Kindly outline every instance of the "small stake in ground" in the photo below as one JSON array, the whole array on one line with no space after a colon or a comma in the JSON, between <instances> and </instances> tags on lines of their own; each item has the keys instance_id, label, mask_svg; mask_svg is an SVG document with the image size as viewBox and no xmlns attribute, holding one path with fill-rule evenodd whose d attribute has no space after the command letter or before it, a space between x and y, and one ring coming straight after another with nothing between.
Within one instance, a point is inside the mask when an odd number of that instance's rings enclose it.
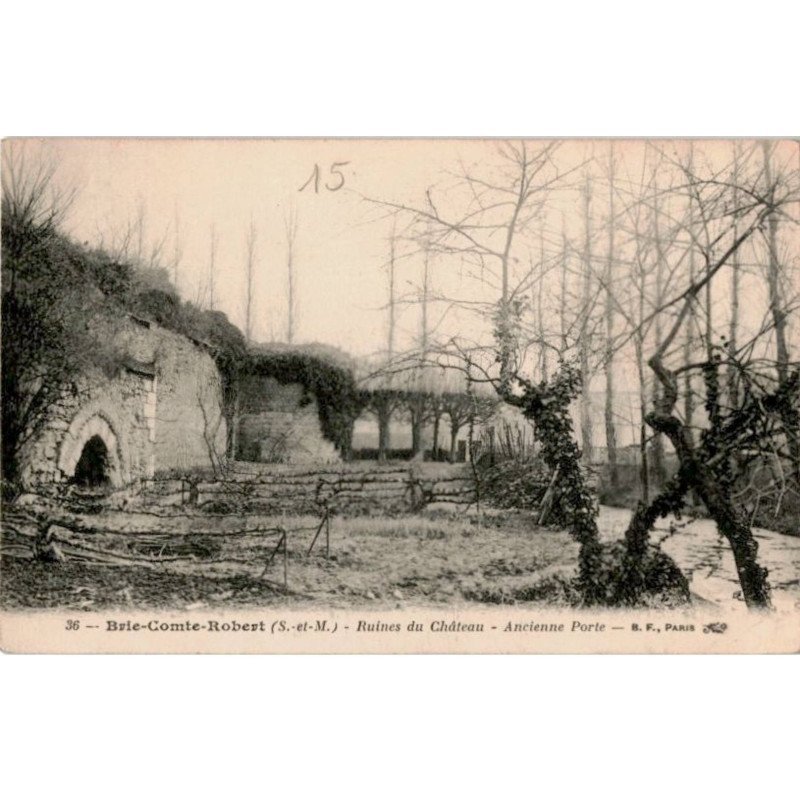
<instances>
[{"instance_id":1,"label":"small stake in ground","mask_svg":"<svg viewBox=\"0 0 800 800\"><path fill-rule=\"evenodd\" d=\"M307 552L307 555L310 555L324 526L326 533L326 558L329 559L330 555L330 513L326 508L326 510L316 529L314 536Z\"/></svg>"},{"instance_id":2,"label":"small stake in ground","mask_svg":"<svg viewBox=\"0 0 800 800\"><path fill-rule=\"evenodd\" d=\"M283 552L284 591L288 591L288 563L287 540L287 531L282 529L281 535L266 564L261 576L263 578L273 561L279 550L282 548Z\"/></svg>"},{"instance_id":3,"label":"small stake in ground","mask_svg":"<svg viewBox=\"0 0 800 800\"><path fill-rule=\"evenodd\" d=\"M284 591L287 592L288 590L288 552L287 543L288 537L285 531L282 538L283 542L283 562L284 584Z\"/></svg>"}]
</instances>

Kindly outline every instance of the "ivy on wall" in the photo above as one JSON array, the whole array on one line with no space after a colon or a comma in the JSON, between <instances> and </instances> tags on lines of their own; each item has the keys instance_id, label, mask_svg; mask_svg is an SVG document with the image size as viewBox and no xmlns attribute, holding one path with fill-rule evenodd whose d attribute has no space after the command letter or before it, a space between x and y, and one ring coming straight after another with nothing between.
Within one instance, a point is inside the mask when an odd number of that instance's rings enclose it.
<instances>
[{"instance_id":1,"label":"ivy on wall","mask_svg":"<svg viewBox=\"0 0 800 800\"><path fill-rule=\"evenodd\" d=\"M322 434L337 447L344 457L349 457L354 423L366 404L364 393L357 388L353 373L348 369L318 356L300 351L279 351L275 352L250 352L243 361L240 374L272 378L282 384L298 383L303 387L307 401L316 398Z\"/></svg>"}]
</instances>

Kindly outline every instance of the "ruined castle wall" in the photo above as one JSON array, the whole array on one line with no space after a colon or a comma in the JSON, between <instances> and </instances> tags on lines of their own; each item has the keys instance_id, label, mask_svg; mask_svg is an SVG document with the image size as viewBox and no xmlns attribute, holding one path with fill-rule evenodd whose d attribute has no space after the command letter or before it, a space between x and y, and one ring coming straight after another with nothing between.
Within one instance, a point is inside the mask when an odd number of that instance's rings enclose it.
<instances>
[{"instance_id":1,"label":"ruined castle wall","mask_svg":"<svg viewBox=\"0 0 800 800\"><path fill-rule=\"evenodd\" d=\"M332 463L340 461L340 456L334 445L323 436L320 424L316 399L306 394L301 384L282 384L272 378L250 376L242 382L241 412L239 422L238 457L243 460L257 462L293 464L314 463Z\"/></svg>"},{"instance_id":2,"label":"ruined castle wall","mask_svg":"<svg viewBox=\"0 0 800 800\"><path fill-rule=\"evenodd\" d=\"M212 453L222 456L225 450L226 428L222 410L221 379L211 354L203 345L153 324L126 319L114 324L113 335L124 357L124 365L113 378L95 370L76 377L77 392L64 396L45 427L22 452L22 483L31 488L66 482L72 477L84 446L93 436L100 436L108 451L108 476L113 486L122 487L138 479L173 470L185 470L212 466Z\"/></svg>"},{"instance_id":3,"label":"ruined castle wall","mask_svg":"<svg viewBox=\"0 0 800 800\"><path fill-rule=\"evenodd\" d=\"M156 473L172 470L183 470L212 466L212 459L224 458L226 441L226 426L223 413L221 378L211 354L204 346L173 332L152 325L149 329L138 326L129 329L127 336L127 350L139 361L154 363L157 382L153 452L153 468Z\"/></svg>"},{"instance_id":4,"label":"ruined castle wall","mask_svg":"<svg viewBox=\"0 0 800 800\"><path fill-rule=\"evenodd\" d=\"M39 435L22 450L22 483L28 487L41 487L65 482L72 477L84 446L93 436L100 435L109 451L109 477L113 486L124 486L136 477L146 476L152 469L152 423L148 416L148 405L152 406L152 379L126 370L112 380L100 373L91 373L80 377L76 382L77 392L64 397L50 415L50 419Z\"/></svg>"}]
</instances>

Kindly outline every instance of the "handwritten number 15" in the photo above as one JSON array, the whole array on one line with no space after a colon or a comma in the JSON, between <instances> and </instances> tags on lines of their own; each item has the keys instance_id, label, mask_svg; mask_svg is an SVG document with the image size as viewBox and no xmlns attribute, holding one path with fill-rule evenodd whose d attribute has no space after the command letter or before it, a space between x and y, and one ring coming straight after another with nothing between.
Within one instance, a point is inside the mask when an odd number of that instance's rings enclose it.
<instances>
[{"instance_id":1,"label":"handwritten number 15","mask_svg":"<svg viewBox=\"0 0 800 800\"><path fill-rule=\"evenodd\" d=\"M328 191L334 192L339 190L345 185L345 177L341 168L351 163L349 162L334 162L330 167L330 174L334 180L333 184L325 181L324 186ZM313 184L314 193L319 193L321 178L319 164L315 164L311 175L307 181L300 187L299 192L304 191L309 185Z\"/></svg>"}]
</instances>

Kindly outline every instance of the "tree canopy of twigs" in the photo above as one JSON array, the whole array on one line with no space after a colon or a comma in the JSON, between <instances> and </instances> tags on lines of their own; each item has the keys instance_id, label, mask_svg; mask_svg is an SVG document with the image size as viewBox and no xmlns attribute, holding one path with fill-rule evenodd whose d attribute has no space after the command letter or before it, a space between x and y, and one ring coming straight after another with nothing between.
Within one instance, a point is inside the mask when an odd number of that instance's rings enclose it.
<instances>
[{"instance_id":1,"label":"tree canopy of twigs","mask_svg":"<svg viewBox=\"0 0 800 800\"><path fill-rule=\"evenodd\" d=\"M371 198L414 232L421 252L436 254L437 270L464 275L437 299L476 318L475 330L437 338L405 360L466 372L472 381L492 386L501 400L520 409L536 426L543 451L575 505L573 531L581 543L581 579L587 603L599 596L596 506L579 463L582 450L592 452L591 390L594 373L615 362L634 363L638 379L643 497L629 528L619 601L637 602L646 581L644 561L650 529L659 516L682 511L690 495L701 502L733 549L745 601L754 607L769 605L768 578L759 566L743 491L756 462L770 465L781 503L789 490L799 499L800 438L797 349L791 337L797 305L797 219L799 154L793 144L643 143L617 148L604 163L588 146L584 158L561 158L559 142L502 142L484 164L465 166L450 176L446 193L433 185L413 203ZM615 449L613 381L606 378L606 443ZM755 288L760 277L769 290L743 312L739 299L745 279ZM582 448L575 442L567 411L578 397L583 411ZM677 459L677 471L667 475L663 439ZM462 290L471 281L480 288L467 298ZM544 303L546 281L556 302ZM557 426L550 417L554 408L563 409ZM646 458L656 466L652 487ZM541 300L529 301L536 284ZM735 290L736 304L726 302Z\"/></svg>"}]
</instances>

